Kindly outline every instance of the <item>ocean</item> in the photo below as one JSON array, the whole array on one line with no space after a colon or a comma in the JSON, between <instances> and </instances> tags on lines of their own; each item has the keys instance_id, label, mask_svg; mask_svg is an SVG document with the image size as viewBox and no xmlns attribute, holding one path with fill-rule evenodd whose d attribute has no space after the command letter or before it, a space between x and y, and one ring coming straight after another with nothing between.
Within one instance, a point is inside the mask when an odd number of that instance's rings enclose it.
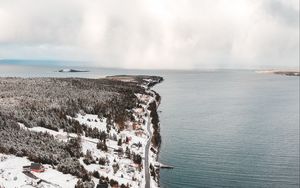
<instances>
[{"instance_id":1,"label":"ocean","mask_svg":"<svg viewBox=\"0 0 300 188\"><path fill-rule=\"evenodd\" d=\"M55 72L62 67L40 66L6 65L1 64L0 69L0 76L35 77L75 77L98 78L108 75L123 74L147 74L164 76L165 81L153 88L162 96L162 102L159 108L159 113L161 124L162 145L158 160L164 164L175 166L175 169L162 169L160 180L161 188L188 188L211 187L299 187L299 77L295 77L267 74L258 74L253 71L235 70L181 71L132 70L92 68L91 72L79 73L61 73Z\"/></svg>"}]
</instances>

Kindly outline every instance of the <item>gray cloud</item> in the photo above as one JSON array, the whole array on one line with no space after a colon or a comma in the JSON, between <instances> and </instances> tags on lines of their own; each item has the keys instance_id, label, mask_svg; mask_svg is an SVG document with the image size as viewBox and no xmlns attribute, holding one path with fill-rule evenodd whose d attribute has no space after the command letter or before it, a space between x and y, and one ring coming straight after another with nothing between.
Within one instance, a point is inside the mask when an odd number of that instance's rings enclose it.
<instances>
[{"instance_id":1,"label":"gray cloud","mask_svg":"<svg viewBox=\"0 0 300 188\"><path fill-rule=\"evenodd\" d=\"M266 1L265 6L266 11L276 19L281 22L287 25L288 26L294 27L298 27L299 29L299 4L296 8L295 5L296 3L293 4L289 3L284 3L283 1L277 0L268 0L270 1Z\"/></svg>"},{"instance_id":2,"label":"gray cloud","mask_svg":"<svg viewBox=\"0 0 300 188\"><path fill-rule=\"evenodd\" d=\"M131 68L174 68L183 69L228 67L233 68L278 67L299 67L299 0L264 0L260 1L248 0L233 0L229 1L223 0L179 0L175 2L171 0L105 0L101 1L85 0L47 0L43 1L37 0L0 0L0 58L56 59L90 61L91 66L101 66Z\"/></svg>"}]
</instances>

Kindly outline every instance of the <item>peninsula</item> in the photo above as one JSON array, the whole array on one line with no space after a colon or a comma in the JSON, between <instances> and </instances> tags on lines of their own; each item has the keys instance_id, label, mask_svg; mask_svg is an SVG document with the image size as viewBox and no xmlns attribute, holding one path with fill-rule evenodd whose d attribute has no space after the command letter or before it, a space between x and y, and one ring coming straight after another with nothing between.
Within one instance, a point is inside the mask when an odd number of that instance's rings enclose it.
<instances>
[{"instance_id":1,"label":"peninsula","mask_svg":"<svg viewBox=\"0 0 300 188\"><path fill-rule=\"evenodd\" d=\"M157 155L161 141L157 108L160 103L161 96L150 88L164 80L160 76L130 76L122 75L98 79L72 78L0 78L0 187L20 187L24 186L41 187L61 187L65 188L72 187L82 188L105 187L120 187L124 188L135 187L158 187L159 179L159 171L157 160Z\"/></svg>"}]
</instances>

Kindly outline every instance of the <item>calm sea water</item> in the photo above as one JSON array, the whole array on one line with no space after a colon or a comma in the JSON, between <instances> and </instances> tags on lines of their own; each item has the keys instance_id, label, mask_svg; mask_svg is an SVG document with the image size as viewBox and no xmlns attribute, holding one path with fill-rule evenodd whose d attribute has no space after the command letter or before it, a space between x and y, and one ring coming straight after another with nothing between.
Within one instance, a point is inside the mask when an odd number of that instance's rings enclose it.
<instances>
[{"instance_id":1,"label":"calm sea water","mask_svg":"<svg viewBox=\"0 0 300 188\"><path fill-rule=\"evenodd\" d=\"M215 72L173 73L165 75L165 82L155 88L162 96L162 103L160 107L161 130L163 142L160 155L160 161L167 164L174 165L174 170L161 170L161 184L163 188L230 187L299 187L299 77L291 77L267 74L259 74L249 71L217 71Z\"/></svg>"},{"instance_id":2,"label":"calm sea water","mask_svg":"<svg viewBox=\"0 0 300 188\"><path fill-rule=\"evenodd\" d=\"M160 107L161 132L163 141L159 158L162 163L176 166L171 170L161 170L161 187L166 188L227 187L299 187L299 77L293 77L265 74L257 74L251 71L217 71L195 72L146 71L113 69L94 69L88 73L56 73L57 67L30 67L15 65L0 65L0 76L38 77L43 76L68 77L85 77L94 78L117 74L154 74L164 76L165 80L162 84L155 86L155 90L159 92L162 97L162 103Z\"/></svg>"}]
</instances>

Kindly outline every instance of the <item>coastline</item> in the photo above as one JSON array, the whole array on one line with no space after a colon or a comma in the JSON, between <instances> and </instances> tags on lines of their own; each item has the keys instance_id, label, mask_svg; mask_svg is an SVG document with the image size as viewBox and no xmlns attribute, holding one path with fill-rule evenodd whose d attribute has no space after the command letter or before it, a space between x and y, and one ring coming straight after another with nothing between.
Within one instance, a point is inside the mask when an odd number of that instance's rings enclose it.
<instances>
[{"instance_id":1,"label":"coastline","mask_svg":"<svg viewBox=\"0 0 300 188\"><path fill-rule=\"evenodd\" d=\"M155 108L148 108L149 120L151 122L148 127L148 131L151 131L150 135L151 135L149 139L150 143L150 145L148 149L149 154L148 156L149 160L149 164L148 164L150 172L150 176L151 180L154 180L150 183L155 184L155 187L160 187L159 181L160 179L160 171L158 159L161 143L160 124L159 119L152 121L153 120L159 117L157 111L161 101L161 98L159 94L152 90L149 92L152 92L154 100L153 101L155 104ZM150 188L150 185L147 187L147 185L144 187L149 188ZM159 142L153 140L157 140L158 138Z\"/></svg>"},{"instance_id":2,"label":"coastline","mask_svg":"<svg viewBox=\"0 0 300 188\"><path fill-rule=\"evenodd\" d=\"M147 141L147 145L145 153L145 159L144 163L145 169L145 175L150 177L145 177L146 181L145 188L160 187L159 181L160 177L160 164L158 161L159 153L161 144L160 125L159 117L157 111L159 106L161 102L161 96L156 92L152 88L156 85L161 83L164 79L161 77L156 77L160 79L144 79L140 85L140 86L144 88L146 93L151 96L149 101L145 100L143 102L147 103L146 110L148 115L147 126L147 130L149 137ZM132 78L130 75L118 75L114 76L109 76L108 78L121 81L128 82L135 82L139 83L142 80Z\"/></svg>"}]
</instances>

